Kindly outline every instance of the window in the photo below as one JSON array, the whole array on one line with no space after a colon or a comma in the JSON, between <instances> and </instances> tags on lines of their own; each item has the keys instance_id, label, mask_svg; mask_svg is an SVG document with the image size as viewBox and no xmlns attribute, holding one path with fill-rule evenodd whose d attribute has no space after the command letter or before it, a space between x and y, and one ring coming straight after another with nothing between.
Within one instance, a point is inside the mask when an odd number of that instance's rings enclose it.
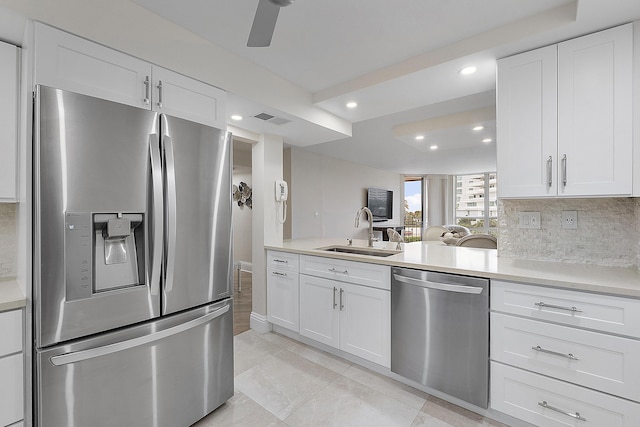
<instances>
[{"instance_id":1,"label":"window","mask_svg":"<svg viewBox=\"0 0 640 427\"><path fill-rule=\"evenodd\" d=\"M497 206L496 173L483 173L485 174L459 175L455 177L456 182L455 207L455 223L462 226L468 227L474 233L485 233L497 235Z\"/></svg>"},{"instance_id":2,"label":"window","mask_svg":"<svg viewBox=\"0 0 640 427\"><path fill-rule=\"evenodd\" d=\"M423 213L423 177L414 177L406 176L404 182L404 238L406 242L420 241L422 237Z\"/></svg>"}]
</instances>

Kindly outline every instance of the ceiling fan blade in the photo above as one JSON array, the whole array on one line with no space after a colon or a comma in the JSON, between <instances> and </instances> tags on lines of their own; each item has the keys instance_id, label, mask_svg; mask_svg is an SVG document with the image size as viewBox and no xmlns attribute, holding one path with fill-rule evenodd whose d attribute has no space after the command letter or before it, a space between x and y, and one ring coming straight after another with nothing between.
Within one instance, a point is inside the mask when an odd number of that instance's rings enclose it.
<instances>
[{"instance_id":1,"label":"ceiling fan blade","mask_svg":"<svg viewBox=\"0 0 640 427\"><path fill-rule=\"evenodd\" d=\"M247 44L248 47L267 47L270 45L280 9L278 5L269 0L260 0L256 12Z\"/></svg>"}]
</instances>

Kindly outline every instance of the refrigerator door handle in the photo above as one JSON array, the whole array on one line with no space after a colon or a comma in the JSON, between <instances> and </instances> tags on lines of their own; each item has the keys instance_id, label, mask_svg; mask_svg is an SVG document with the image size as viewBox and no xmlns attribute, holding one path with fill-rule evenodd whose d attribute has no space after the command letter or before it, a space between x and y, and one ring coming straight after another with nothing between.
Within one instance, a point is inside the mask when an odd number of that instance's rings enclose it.
<instances>
[{"instance_id":1,"label":"refrigerator door handle","mask_svg":"<svg viewBox=\"0 0 640 427\"><path fill-rule=\"evenodd\" d=\"M51 363L56 366L60 366L79 362L98 357L103 356L152 343L207 323L216 318L221 316L230 310L230 302L221 307L205 315L187 322L162 331L129 340L75 352L54 356L50 358Z\"/></svg>"},{"instance_id":2,"label":"refrigerator door handle","mask_svg":"<svg viewBox=\"0 0 640 427\"><path fill-rule=\"evenodd\" d=\"M176 215L177 204L175 170L175 166L172 137L163 134L163 143L165 154L165 173L167 197L167 205L166 228L167 232L166 251L166 261L165 292L171 292L173 287L174 272L175 268L176 247L177 213Z\"/></svg>"},{"instance_id":3,"label":"refrigerator door handle","mask_svg":"<svg viewBox=\"0 0 640 427\"><path fill-rule=\"evenodd\" d=\"M150 266L150 291L152 295L159 295L160 278L162 258L163 224L162 218L163 212L163 199L162 180L161 159L160 154L159 139L157 134L151 134L149 137L149 153L151 164L151 175L153 198L152 216L153 226L153 230L150 238L153 251Z\"/></svg>"}]
</instances>

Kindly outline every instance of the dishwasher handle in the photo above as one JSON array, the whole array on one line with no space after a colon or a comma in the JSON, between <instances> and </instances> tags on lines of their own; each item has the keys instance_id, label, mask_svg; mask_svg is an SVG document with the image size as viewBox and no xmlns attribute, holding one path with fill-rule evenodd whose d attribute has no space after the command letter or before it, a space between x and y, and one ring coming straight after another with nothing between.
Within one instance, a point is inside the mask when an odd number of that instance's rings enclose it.
<instances>
[{"instance_id":1,"label":"dishwasher handle","mask_svg":"<svg viewBox=\"0 0 640 427\"><path fill-rule=\"evenodd\" d=\"M395 281L426 288L451 292L470 294L481 294L484 289L483 287L469 286L452 284L448 284L417 279L404 276L394 273L393 276Z\"/></svg>"}]
</instances>

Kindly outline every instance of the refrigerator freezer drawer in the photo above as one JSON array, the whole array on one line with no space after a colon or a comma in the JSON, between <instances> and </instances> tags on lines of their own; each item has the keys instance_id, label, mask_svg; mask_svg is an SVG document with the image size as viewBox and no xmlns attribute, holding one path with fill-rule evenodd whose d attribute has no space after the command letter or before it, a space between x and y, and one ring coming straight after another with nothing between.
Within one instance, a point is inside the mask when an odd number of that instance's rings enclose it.
<instances>
[{"instance_id":1,"label":"refrigerator freezer drawer","mask_svg":"<svg viewBox=\"0 0 640 427\"><path fill-rule=\"evenodd\" d=\"M37 352L38 410L37 426L99 426L189 426L212 411L233 395L233 360L232 301L228 299L212 305L112 333Z\"/></svg>"}]
</instances>

